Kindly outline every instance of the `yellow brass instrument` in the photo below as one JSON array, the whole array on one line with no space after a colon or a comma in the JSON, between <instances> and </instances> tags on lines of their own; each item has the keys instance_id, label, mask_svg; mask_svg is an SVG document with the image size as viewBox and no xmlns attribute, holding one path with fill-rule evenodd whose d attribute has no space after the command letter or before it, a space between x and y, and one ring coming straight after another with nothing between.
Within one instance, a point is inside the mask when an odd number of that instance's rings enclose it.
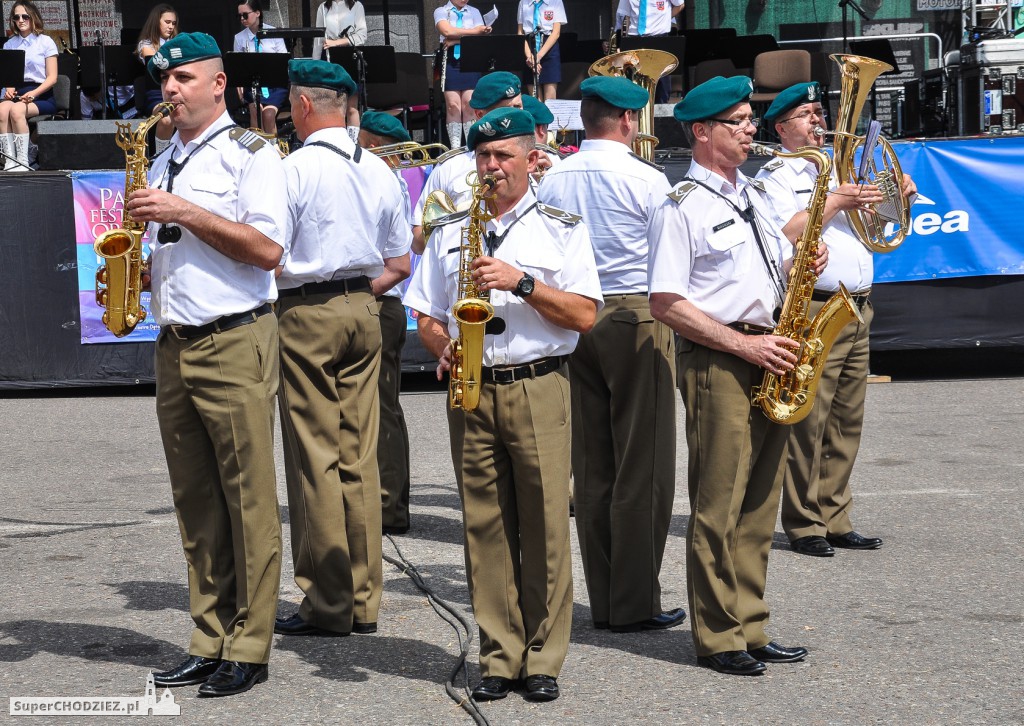
<instances>
[{"instance_id":1,"label":"yellow brass instrument","mask_svg":"<svg viewBox=\"0 0 1024 726\"><path fill-rule=\"evenodd\" d=\"M460 408L468 412L475 410L479 403L482 380L482 368L485 326L495 313L488 299L488 291L479 289L472 276L472 264L483 252L484 224L493 217L487 210L486 203L493 195L495 177L488 175L479 181L474 171L467 178L473 194L469 214L470 222L462 231L458 277L458 299L451 309L459 329L459 337L451 341L450 354L449 402L452 409Z\"/></svg>"},{"instance_id":2,"label":"yellow brass instrument","mask_svg":"<svg viewBox=\"0 0 1024 726\"><path fill-rule=\"evenodd\" d=\"M891 144L883 137L877 138L881 149L882 169L876 167L873 150L866 150L871 156L865 177L860 178L855 160L856 151L864 145L865 137L856 135L857 125L873 84L877 76L892 69L888 64L864 56L838 55L829 56L840 65L842 83L839 111L833 141L836 177L840 184L847 182L876 184L887 199L882 203L871 205L868 211L852 210L845 212L850 224L859 240L871 251L881 253L891 252L902 244L910 230L910 208L902 192L903 173ZM888 223L894 225L887 231Z\"/></svg>"},{"instance_id":3,"label":"yellow brass instrument","mask_svg":"<svg viewBox=\"0 0 1024 726\"><path fill-rule=\"evenodd\" d=\"M808 208L808 219L796 245L786 293L779 320L772 334L790 338L799 343L795 368L782 374L766 371L761 385L753 390L752 405L759 406L770 420L782 424L795 424L807 416L812 409L823 369L838 333L852 321L864 322L857 307L844 285L840 284L840 291L831 297L812 320L808 318L811 299L817 277L812 268L820 241L826 200L829 189L832 164L829 156L814 146L803 147L793 152L783 152L773 147L751 143L752 153L785 158L802 158L814 161L820 169Z\"/></svg>"},{"instance_id":4,"label":"yellow brass instrument","mask_svg":"<svg viewBox=\"0 0 1024 726\"><path fill-rule=\"evenodd\" d=\"M285 159L290 152L290 145L288 139L283 137L273 135L266 132L259 128L249 127L248 130L259 136L271 144L278 151L280 158Z\"/></svg>"},{"instance_id":5,"label":"yellow brass instrument","mask_svg":"<svg viewBox=\"0 0 1024 726\"><path fill-rule=\"evenodd\" d=\"M432 165L437 163L437 157L449 151L448 147L440 143L420 144L414 141L410 141L385 145L369 149L370 152L386 161L394 168L400 169Z\"/></svg>"},{"instance_id":6,"label":"yellow brass instrument","mask_svg":"<svg viewBox=\"0 0 1024 726\"><path fill-rule=\"evenodd\" d=\"M598 60L589 67L589 76L622 76L639 85L648 92L649 98L647 105L639 111L639 132L632 148L636 154L648 161L653 162L658 139L654 134L654 102L657 84L662 77L672 72L678 65L678 59L672 54L665 51L649 49L639 49L614 53Z\"/></svg>"},{"instance_id":7,"label":"yellow brass instrument","mask_svg":"<svg viewBox=\"0 0 1024 726\"><path fill-rule=\"evenodd\" d=\"M429 241L431 235L443 218L459 212L449 195L442 190L436 190L429 195L424 203L422 222L422 229L424 240Z\"/></svg>"},{"instance_id":8,"label":"yellow brass instrument","mask_svg":"<svg viewBox=\"0 0 1024 726\"><path fill-rule=\"evenodd\" d=\"M146 225L133 219L125 206L123 214L123 227L105 232L94 241L94 250L105 262L96 272L96 303L105 309L102 318L104 324L116 337L122 337L132 332L136 326L146 318L147 312L141 307L142 239ZM125 152L126 164L124 199L126 205L131 192L148 187L147 172L149 164L146 156L147 134L156 123L171 113L177 104L164 101L154 108L154 114L143 122L132 133L130 123L117 123L116 143Z\"/></svg>"}]
</instances>

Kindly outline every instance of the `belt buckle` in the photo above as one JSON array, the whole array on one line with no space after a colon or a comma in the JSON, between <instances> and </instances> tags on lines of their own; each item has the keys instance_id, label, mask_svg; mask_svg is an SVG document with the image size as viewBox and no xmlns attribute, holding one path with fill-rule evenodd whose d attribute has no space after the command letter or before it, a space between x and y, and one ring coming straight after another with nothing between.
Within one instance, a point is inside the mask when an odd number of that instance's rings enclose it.
<instances>
[{"instance_id":1,"label":"belt buckle","mask_svg":"<svg viewBox=\"0 0 1024 726\"><path fill-rule=\"evenodd\" d=\"M508 384L512 383L516 380L515 375L515 368L505 369L497 369L493 368L491 370L493 382L497 384Z\"/></svg>"},{"instance_id":2,"label":"belt buckle","mask_svg":"<svg viewBox=\"0 0 1024 726\"><path fill-rule=\"evenodd\" d=\"M181 330L184 326L175 324L167 325L167 329L181 342L189 339L182 335Z\"/></svg>"}]
</instances>

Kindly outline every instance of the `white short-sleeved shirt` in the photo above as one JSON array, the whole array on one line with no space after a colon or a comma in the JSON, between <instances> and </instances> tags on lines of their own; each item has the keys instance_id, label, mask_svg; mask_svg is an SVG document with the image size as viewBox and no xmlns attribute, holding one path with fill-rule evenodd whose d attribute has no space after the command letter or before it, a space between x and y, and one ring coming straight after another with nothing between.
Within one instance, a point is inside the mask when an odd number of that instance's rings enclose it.
<instances>
[{"instance_id":1,"label":"white short-sleeved shirt","mask_svg":"<svg viewBox=\"0 0 1024 726\"><path fill-rule=\"evenodd\" d=\"M533 193L529 190L516 206L500 218L486 223L486 229L500 235L509 232L492 256L532 275L535 279L557 289L585 296L603 305L599 281L585 223L567 224L538 211ZM503 333L485 335L483 363L487 366L518 365L549 356L567 355L575 349L580 334L557 326L545 319L524 300L510 292L493 290L489 296L495 312L507 324ZM445 324L451 337L458 338L458 325L449 312L458 295L458 276L462 231L469 220L440 227L434 232L404 296L404 304Z\"/></svg>"},{"instance_id":2,"label":"white short-sleeved shirt","mask_svg":"<svg viewBox=\"0 0 1024 726\"><path fill-rule=\"evenodd\" d=\"M607 294L647 293L648 231L655 211L663 202L671 187L664 173L633 155L626 144L608 140L587 139L582 142L579 151L546 172L539 188L538 198L544 203L582 215L590 234L603 292Z\"/></svg>"},{"instance_id":3,"label":"white short-sleeved shirt","mask_svg":"<svg viewBox=\"0 0 1024 726\"><path fill-rule=\"evenodd\" d=\"M30 34L25 37L18 35L13 36L5 42L3 48L7 50L25 50L25 71L24 80L27 84L31 82L42 83L46 78L45 59L59 54L56 45L49 36L41 34Z\"/></svg>"},{"instance_id":4,"label":"white short-sleeved shirt","mask_svg":"<svg viewBox=\"0 0 1024 726\"><path fill-rule=\"evenodd\" d=\"M322 2L317 11L315 26L325 28L325 38L334 40L340 38L343 32L348 30L347 37L352 45L357 46L367 44L368 30L365 15L365 9L360 1L356 0L350 10L344 0L334 0L329 10ZM314 41L312 58L320 59L325 39L317 38Z\"/></svg>"},{"instance_id":5,"label":"white short-sleeved shirt","mask_svg":"<svg viewBox=\"0 0 1024 726\"><path fill-rule=\"evenodd\" d=\"M861 244L852 229L845 213L837 213L823 228L822 235L829 252L828 264L815 285L816 289L832 292L838 291L841 282L852 292L864 292L871 287L873 279L873 254ZM811 199L818 174L817 166L807 159L773 159L758 172L756 178L764 183L768 195L780 219L787 222L798 213L806 210ZM834 177L829 187L834 189L836 185Z\"/></svg>"},{"instance_id":6,"label":"white short-sleeved shirt","mask_svg":"<svg viewBox=\"0 0 1024 726\"><path fill-rule=\"evenodd\" d=\"M286 53L289 53L283 38L276 38L258 39L254 33L248 28L243 28L240 32L235 35L233 49L236 52ZM273 30L275 27L265 23L262 27L263 30Z\"/></svg>"},{"instance_id":7,"label":"white short-sleeved shirt","mask_svg":"<svg viewBox=\"0 0 1024 726\"><path fill-rule=\"evenodd\" d=\"M457 27L458 9L450 1L443 6L434 10L433 18L435 26L443 20L447 20L453 27ZM480 11L467 4L461 11L463 14L462 28L472 28L485 25ZM444 41L444 35L439 38Z\"/></svg>"},{"instance_id":8,"label":"white short-sleeved shirt","mask_svg":"<svg viewBox=\"0 0 1024 726\"><path fill-rule=\"evenodd\" d=\"M230 131L223 131L203 146L204 142L223 128L234 125L226 111L198 138L183 146L177 133L172 137L170 148L155 159L149 175L151 187L167 189L168 161L187 162L174 179L172 193L224 219L249 225L285 249L287 227L287 192L283 165L276 148L268 142L254 152L230 137ZM152 290L152 311L158 324L202 325L225 315L247 311L278 297L273 273L227 257L182 227L180 241L160 245L155 232L161 225L150 224Z\"/></svg>"},{"instance_id":9,"label":"white short-sleeved shirt","mask_svg":"<svg viewBox=\"0 0 1024 726\"><path fill-rule=\"evenodd\" d=\"M620 0L616 13L616 28L621 30L623 18L630 17L630 24L626 35L635 36L639 34L639 19L641 3L646 3L647 9L645 36L670 34L672 27L672 7L684 6L684 0Z\"/></svg>"},{"instance_id":10,"label":"white short-sleeved shirt","mask_svg":"<svg viewBox=\"0 0 1024 726\"><path fill-rule=\"evenodd\" d=\"M136 48L135 54L144 65L148 62L148 58L143 58L142 54L143 48L153 48L153 42L148 39L144 39L139 41ZM157 51L168 40L161 37L158 41L158 46L156 47Z\"/></svg>"},{"instance_id":11,"label":"white short-sleeved shirt","mask_svg":"<svg viewBox=\"0 0 1024 726\"><path fill-rule=\"evenodd\" d=\"M656 210L650 233L649 293L674 293L686 299L711 318L722 324L740 322L767 327L774 327L773 312L782 301L765 265L752 228L721 196L697 185L678 203L670 197ZM686 176L700 181L721 193L740 209L752 206L767 251L781 276L782 263L793 256L793 247L781 230L782 224L772 211L767 197L738 170L736 186L693 161ZM684 180L672 192L679 190L692 181Z\"/></svg>"},{"instance_id":12,"label":"white short-sleeved shirt","mask_svg":"<svg viewBox=\"0 0 1024 726\"><path fill-rule=\"evenodd\" d=\"M413 217L411 198L407 182L402 175L400 170L394 169L393 171L401 187L404 204L403 207L403 213L406 223L410 230L415 223ZM402 297L401 283L385 291L384 295L398 298Z\"/></svg>"},{"instance_id":13,"label":"white short-sleeved shirt","mask_svg":"<svg viewBox=\"0 0 1024 726\"><path fill-rule=\"evenodd\" d=\"M384 273L384 259L404 255L411 247L411 230L405 211L405 201L400 184L384 161L365 150L360 150L359 161L355 162L356 147L343 127L317 130L306 139L302 148L289 155L284 162L287 179L290 236L283 259L283 270L277 281L280 289L294 288L306 283L320 282L364 275L372 279ZM346 159L329 148L313 145L317 142L326 142L351 157Z\"/></svg>"},{"instance_id":14,"label":"white short-sleeved shirt","mask_svg":"<svg viewBox=\"0 0 1024 726\"><path fill-rule=\"evenodd\" d=\"M555 23L562 25L567 24L567 19L562 0L540 0L539 25L543 34L550 34ZM520 0L518 11L518 24L522 25L524 33L532 33L534 29L534 0Z\"/></svg>"},{"instance_id":15,"label":"white short-sleeved shirt","mask_svg":"<svg viewBox=\"0 0 1024 726\"><path fill-rule=\"evenodd\" d=\"M452 157L434 167L426 181L420 198L421 203L417 204L414 210L414 223L417 227L422 224L423 212L423 204L431 193L439 190L445 192L451 199L457 208L462 208L467 205L472 198L472 190L466 180L469 173L476 171L475 152L467 150L463 153Z\"/></svg>"}]
</instances>

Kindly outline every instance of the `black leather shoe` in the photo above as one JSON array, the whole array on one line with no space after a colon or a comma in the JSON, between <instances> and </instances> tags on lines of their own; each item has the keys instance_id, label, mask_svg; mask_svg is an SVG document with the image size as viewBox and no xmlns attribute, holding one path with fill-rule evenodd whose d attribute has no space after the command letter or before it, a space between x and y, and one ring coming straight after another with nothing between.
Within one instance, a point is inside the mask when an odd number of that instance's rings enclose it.
<instances>
[{"instance_id":1,"label":"black leather shoe","mask_svg":"<svg viewBox=\"0 0 1024 726\"><path fill-rule=\"evenodd\" d=\"M300 615L297 613L285 619L275 618L274 633L283 635L306 636L339 637L350 635L348 632L344 632L332 631L320 628L309 623L302 619ZM377 625L374 623L374 631Z\"/></svg>"},{"instance_id":2,"label":"black leather shoe","mask_svg":"<svg viewBox=\"0 0 1024 726\"><path fill-rule=\"evenodd\" d=\"M172 669L152 674L156 686L165 687L175 687L200 684L205 682L218 668L222 661L218 659L212 659L198 656L190 655L184 662Z\"/></svg>"},{"instance_id":3,"label":"black leather shoe","mask_svg":"<svg viewBox=\"0 0 1024 726\"><path fill-rule=\"evenodd\" d=\"M729 651L706 656L699 656L697 660L700 666L707 667L724 674L752 676L763 674L767 668L763 662L757 660L745 651Z\"/></svg>"},{"instance_id":4,"label":"black leather shoe","mask_svg":"<svg viewBox=\"0 0 1024 726\"><path fill-rule=\"evenodd\" d=\"M525 681L526 691L524 698L530 701L543 702L552 701L558 698L560 694L558 685L555 678L547 675L532 675L527 677Z\"/></svg>"},{"instance_id":5,"label":"black leather shoe","mask_svg":"<svg viewBox=\"0 0 1024 726\"><path fill-rule=\"evenodd\" d=\"M382 528L382 533L390 535L403 535L409 532L410 527L409 525L403 526L398 526L384 525Z\"/></svg>"},{"instance_id":6,"label":"black leather shoe","mask_svg":"<svg viewBox=\"0 0 1024 726\"><path fill-rule=\"evenodd\" d=\"M646 620L626 625L616 625L612 624L608 627L612 632L621 633L627 633L654 630L662 630L671 628L683 622L686 617L685 611L681 608L677 608L672 610L663 612L659 615Z\"/></svg>"},{"instance_id":7,"label":"black leather shoe","mask_svg":"<svg viewBox=\"0 0 1024 726\"><path fill-rule=\"evenodd\" d=\"M843 535L827 537L827 542L836 547L850 549L867 550L876 549L882 546L883 542L882 538L873 537L869 538L861 535L854 530Z\"/></svg>"},{"instance_id":8,"label":"black leather shoe","mask_svg":"<svg viewBox=\"0 0 1024 726\"><path fill-rule=\"evenodd\" d=\"M358 634L372 634L377 632L377 623L375 622L363 623L353 622L352 632Z\"/></svg>"},{"instance_id":9,"label":"black leather shoe","mask_svg":"<svg viewBox=\"0 0 1024 726\"><path fill-rule=\"evenodd\" d=\"M493 676L489 676L483 678L479 684L473 689L472 694L473 699L477 701L488 701L497 700L505 698L512 689L515 682L511 679L503 677Z\"/></svg>"},{"instance_id":10,"label":"black leather shoe","mask_svg":"<svg viewBox=\"0 0 1024 726\"><path fill-rule=\"evenodd\" d=\"M593 628L600 630L609 630L609 623L606 621L593 621Z\"/></svg>"},{"instance_id":11,"label":"black leather shoe","mask_svg":"<svg viewBox=\"0 0 1024 726\"><path fill-rule=\"evenodd\" d=\"M217 670L198 690L198 696L203 697L216 697L232 695L247 691L256 684L266 681L268 677L268 666L264 664L258 664L235 661L222 661L220 666Z\"/></svg>"},{"instance_id":12,"label":"black leather shoe","mask_svg":"<svg viewBox=\"0 0 1024 726\"><path fill-rule=\"evenodd\" d=\"M835 552L833 548L826 539L820 536L805 536L797 539L791 542L791 547L792 551L801 554L820 557L830 557L834 556Z\"/></svg>"},{"instance_id":13,"label":"black leather shoe","mask_svg":"<svg viewBox=\"0 0 1024 726\"><path fill-rule=\"evenodd\" d=\"M766 663L784 663L801 661L807 656L808 652L807 648L801 647L787 648L773 641L759 648L748 650L750 656L759 661Z\"/></svg>"}]
</instances>

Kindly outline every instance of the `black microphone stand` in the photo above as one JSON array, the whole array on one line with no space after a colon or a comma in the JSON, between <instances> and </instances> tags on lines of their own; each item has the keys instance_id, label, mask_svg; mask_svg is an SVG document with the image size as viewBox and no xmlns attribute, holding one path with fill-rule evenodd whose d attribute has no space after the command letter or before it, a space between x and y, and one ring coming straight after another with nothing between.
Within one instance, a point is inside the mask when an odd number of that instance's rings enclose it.
<instances>
[{"instance_id":1,"label":"black microphone stand","mask_svg":"<svg viewBox=\"0 0 1024 726\"><path fill-rule=\"evenodd\" d=\"M541 31L540 27L535 27L533 32L531 33L533 41L531 45L531 52L533 57L534 97L540 100L539 80L538 59L538 48L541 43Z\"/></svg>"},{"instance_id":2,"label":"black microphone stand","mask_svg":"<svg viewBox=\"0 0 1024 726\"><path fill-rule=\"evenodd\" d=\"M96 39L99 50L99 59L100 87L101 96L103 100L102 119L107 121L107 109L109 101L104 48L101 31L96 30Z\"/></svg>"},{"instance_id":3,"label":"black microphone stand","mask_svg":"<svg viewBox=\"0 0 1024 726\"><path fill-rule=\"evenodd\" d=\"M843 53L849 53L848 36L848 6L853 8L856 13L859 14L864 21L868 21L871 19L867 14L858 4L855 0L839 0L839 6L842 11Z\"/></svg>"},{"instance_id":4,"label":"black microphone stand","mask_svg":"<svg viewBox=\"0 0 1024 726\"><path fill-rule=\"evenodd\" d=\"M353 55L357 63L357 81L359 90L358 103L358 109L360 116L364 113L368 105L367 85L366 78L367 63L363 54L359 47L352 45L351 47Z\"/></svg>"}]
</instances>

